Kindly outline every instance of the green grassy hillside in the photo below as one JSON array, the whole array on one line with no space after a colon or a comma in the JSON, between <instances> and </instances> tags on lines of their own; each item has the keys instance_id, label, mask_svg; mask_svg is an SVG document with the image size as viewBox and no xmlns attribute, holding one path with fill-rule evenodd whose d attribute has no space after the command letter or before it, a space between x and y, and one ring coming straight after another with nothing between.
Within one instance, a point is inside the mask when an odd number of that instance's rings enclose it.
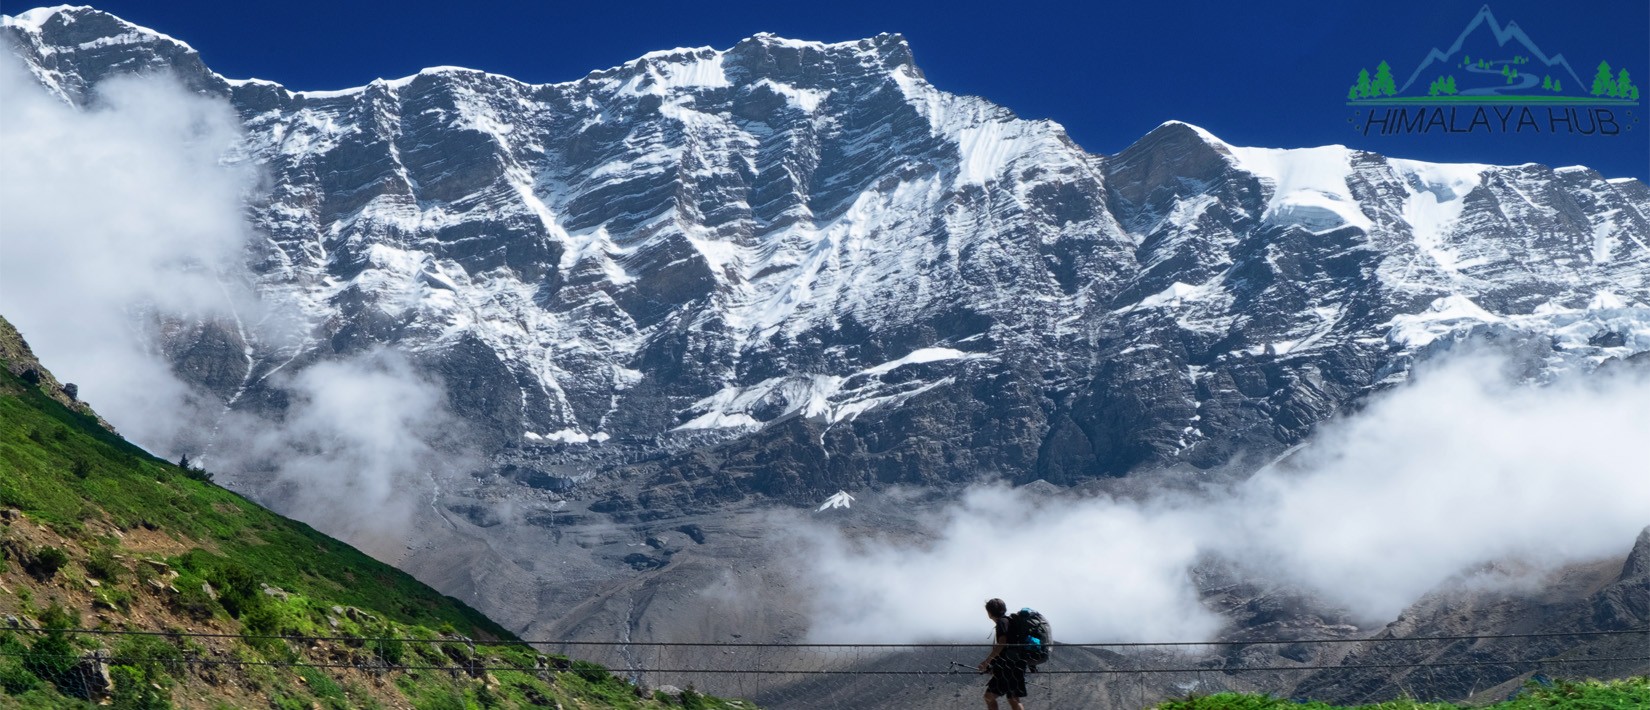
<instances>
[{"instance_id":1,"label":"green grassy hillside","mask_svg":"<svg viewBox=\"0 0 1650 710\"><path fill-rule=\"evenodd\" d=\"M303 524L280 517L211 482L209 475L161 461L117 436L38 363L11 325L0 318L0 618L0 707L93 707L102 702L118 708L217 707L335 708L384 707L432 708L745 706L686 693L676 697L642 698L636 688L597 666L539 654L473 609ZM92 634L72 630L167 631L161 635ZM333 637L307 643L242 635Z\"/></svg>"},{"instance_id":2,"label":"green grassy hillside","mask_svg":"<svg viewBox=\"0 0 1650 710\"><path fill-rule=\"evenodd\" d=\"M1476 703L1470 706L1492 710L1640 710L1650 707L1650 679L1638 677L1619 680L1574 682L1560 681L1549 684L1530 684L1513 699L1486 704ZM1403 700L1351 707L1331 705L1319 702L1300 703L1292 700L1262 696L1225 693L1182 700L1169 701L1156 706L1156 710L1456 710L1462 706L1446 703L1434 703Z\"/></svg>"}]
</instances>

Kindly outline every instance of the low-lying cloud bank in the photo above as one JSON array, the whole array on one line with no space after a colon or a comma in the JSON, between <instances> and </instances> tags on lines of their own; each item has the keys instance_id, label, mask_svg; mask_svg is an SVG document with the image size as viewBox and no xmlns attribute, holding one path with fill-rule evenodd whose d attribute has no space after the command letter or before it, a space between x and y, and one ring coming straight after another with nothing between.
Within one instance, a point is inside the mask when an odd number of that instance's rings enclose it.
<instances>
[{"instance_id":1,"label":"low-lying cloud bank","mask_svg":"<svg viewBox=\"0 0 1650 710\"><path fill-rule=\"evenodd\" d=\"M442 388L422 376L404 354L391 349L379 349L339 360L316 363L276 382L291 402L279 422L241 412L228 413L219 423L214 461L248 475L241 486L261 500L279 501L281 509L386 560L402 554L415 508L435 475L468 464L459 440L463 428L447 407Z\"/></svg>"},{"instance_id":2,"label":"low-lying cloud bank","mask_svg":"<svg viewBox=\"0 0 1650 710\"><path fill-rule=\"evenodd\" d=\"M381 350L308 366L300 373L266 375L291 404L279 419L228 411L223 398L201 391L177 375L161 352L163 332L216 323L269 351L291 352L297 344L280 342L306 327L298 314L280 312L259 302L245 264L248 245L257 237L244 216L245 199L257 188L258 173L232 156L240 137L240 122L226 101L189 93L171 76L120 77L100 84L86 107L73 107L47 92L8 51L0 54L0 147L6 163L0 174L0 312L17 325L46 363L130 439L170 459L187 453L279 509L384 557L395 552L425 476L463 463L436 446L456 442L457 420L447 411L441 387L418 376L403 354ZM214 441L206 455L196 447Z\"/></svg>"},{"instance_id":3,"label":"low-lying cloud bank","mask_svg":"<svg viewBox=\"0 0 1650 710\"><path fill-rule=\"evenodd\" d=\"M1301 588L1369 623L1387 622L1425 593L1453 581L1508 582L1501 573L1485 573L1486 565L1511 562L1535 576L1569 563L1623 554L1650 518L1650 377L1626 372L1576 375L1542 387L1509 383L1494 356L1468 355L1419 369L1409 384L1377 396L1361 412L1324 425L1307 447L1240 484L1192 494L1166 493L1145 500L1045 498L1002 487L976 487L931 522L932 535L917 542L850 538L820 523L804 523L805 579L812 591L812 636L822 640L978 640L983 625L982 601L993 596L1042 610L1054 621L1057 637L1070 642L1200 640L1217 633L1224 621L1200 603L1190 572L1202 561L1218 557L1256 577Z\"/></svg>"}]
</instances>

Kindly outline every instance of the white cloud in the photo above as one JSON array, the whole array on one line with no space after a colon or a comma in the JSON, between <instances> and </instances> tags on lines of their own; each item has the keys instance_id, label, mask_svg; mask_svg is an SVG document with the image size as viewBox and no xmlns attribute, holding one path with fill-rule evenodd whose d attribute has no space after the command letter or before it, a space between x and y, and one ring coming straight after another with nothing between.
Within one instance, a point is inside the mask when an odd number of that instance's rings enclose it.
<instances>
[{"instance_id":1,"label":"white cloud","mask_svg":"<svg viewBox=\"0 0 1650 710\"><path fill-rule=\"evenodd\" d=\"M1361 413L1329 426L1288 470L1259 475L1243 488L1245 533L1216 549L1242 560L1259 550L1276 570L1371 620L1391 619L1417 597L1456 575L1489 562L1515 561L1541 569L1624 552L1650 519L1650 379L1638 374L1566 379L1545 387L1508 385L1497 362L1484 356L1469 356L1420 372L1415 383L1378 398Z\"/></svg>"},{"instance_id":2,"label":"white cloud","mask_svg":"<svg viewBox=\"0 0 1650 710\"><path fill-rule=\"evenodd\" d=\"M84 396L137 442L165 442L178 412L190 409L191 394L150 351L155 347L145 321L160 313L186 321L215 318L249 305L237 266L248 233L241 212L241 195L254 179L249 171L224 165L219 158L238 138L238 123L225 103L187 93L173 80L159 76L122 78L99 85L91 107L80 111L46 94L8 52L0 61L0 140L5 168L0 171L0 310L23 332L48 366L66 380L78 383Z\"/></svg>"},{"instance_id":3,"label":"white cloud","mask_svg":"<svg viewBox=\"0 0 1650 710\"><path fill-rule=\"evenodd\" d=\"M816 583L811 636L820 640L893 642L947 639L976 640L984 620L983 601L1001 596L1013 606L1033 605L1056 620L1061 637L1136 640L1204 636L1220 626L1217 617L1199 607L1187 573L1199 552L1201 522L1176 509L1130 504L1109 499L1041 500L1007 488L990 486L969 490L955 506L930 523L931 536L909 545L882 540L850 540L816 527L803 532L809 581Z\"/></svg>"},{"instance_id":4,"label":"white cloud","mask_svg":"<svg viewBox=\"0 0 1650 710\"><path fill-rule=\"evenodd\" d=\"M277 324L284 331L301 316L267 310L256 300L244 259L251 231L244 217L244 199L256 187L256 171L228 159L241 137L239 122L226 101L190 93L168 75L122 77L100 84L88 108L73 107L47 94L8 52L0 56L0 300L0 310L29 340L43 361L134 442L168 458L189 452L231 485L256 491L265 503L374 552L390 553L421 490L418 479L466 463L438 445L462 448L439 386L421 378L403 355L380 350L340 361L325 361L271 380L292 405L281 415L228 412L221 398L193 387L176 375L160 351L163 330L182 331L213 321L276 350L255 323ZM210 437L217 442L208 456L195 448Z\"/></svg>"},{"instance_id":5,"label":"white cloud","mask_svg":"<svg viewBox=\"0 0 1650 710\"><path fill-rule=\"evenodd\" d=\"M1050 616L1058 638L1071 642L1193 640L1208 638L1222 622L1198 601L1189 571L1209 554L1236 563L1259 578L1296 585L1372 624L1388 621L1426 592L1452 582L1507 583L1507 568L1537 575L1565 564L1623 554L1650 518L1650 379L1636 375L1575 377L1544 387L1507 384L1494 360L1469 355L1420 371L1412 383L1376 397L1364 411L1326 424L1310 444L1287 462L1237 485L1194 496L1164 493L1139 501L1103 497L1042 500L1002 487L976 487L926 527L930 534L921 540L853 537L802 519L798 524L804 581L812 589L812 636L824 640L977 640L984 599L1001 596L1013 607L1032 605ZM1492 575L1471 576L1489 563L1509 563Z\"/></svg>"},{"instance_id":6,"label":"white cloud","mask_svg":"<svg viewBox=\"0 0 1650 710\"><path fill-rule=\"evenodd\" d=\"M226 417L219 431L213 468L224 466L243 472L242 485L261 500L279 501L280 507L305 521L322 521L327 531L383 558L402 552L413 510L432 481L431 475L462 466L464 458L456 453L462 428L447 408L442 388L420 376L406 357L395 350L379 349L342 360L316 363L280 383L292 402L279 421L245 415Z\"/></svg>"}]
</instances>

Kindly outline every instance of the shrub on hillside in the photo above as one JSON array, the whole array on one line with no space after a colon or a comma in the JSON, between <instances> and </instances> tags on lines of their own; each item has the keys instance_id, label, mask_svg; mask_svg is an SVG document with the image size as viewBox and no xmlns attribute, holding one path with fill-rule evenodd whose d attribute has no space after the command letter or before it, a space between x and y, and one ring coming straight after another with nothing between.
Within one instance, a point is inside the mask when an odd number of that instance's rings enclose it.
<instances>
[{"instance_id":1,"label":"shrub on hillside","mask_svg":"<svg viewBox=\"0 0 1650 710\"><path fill-rule=\"evenodd\" d=\"M178 592L170 597L171 606L180 612L198 620L206 620L212 618L220 606L204 588L204 580L192 574L180 574L173 582L173 586Z\"/></svg>"},{"instance_id":2,"label":"shrub on hillside","mask_svg":"<svg viewBox=\"0 0 1650 710\"><path fill-rule=\"evenodd\" d=\"M39 636L22 656L22 668L35 677L61 687L69 680L74 669L79 663L79 654L62 631L52 631Z\"/></svg>"},{"instance_id":3,"label":"shrub on hillside","mask_svg":"<svg viewBox=\"0 0 1650 710\"><path fill-rule=\"evenodd\" d=\"M167 693L152 683L144 672L136 667L120 665L110 667L109 672L113 687L110 699L110 706L116 710L171 710L172 706Z\"/></svg>"},{"instance_id":4,"label":"shrub on hillside","mask_svg":"<svg viewBox=\"0 0 1650 710\"><path fill-rule=\"evenodd\" d=\"M106 583L119 582L125 570L115 558L114 550L110 547L104 546L94 550L84 564L87 574Z\"/></svg>"},{"instance_id":5,"label":"shrub on hillside","mask_svg":"<svg viewBox=\"0 0 1650 710\"><path fill-rule=\"evenodd\" d=\"M383 637L373 641L373 653L389 665L401 665L406 657L406 650L405 643L398 638L394 637L392 631L382 632Z\"/></svg>"},{"instance_id":6,"label":"shrub on hillside","mask_svg":"<svg viewBox=\"0 0 1650 710\"><path fill-rule=\"evenodd\" d=\"M232 617L239 619L264 605L267 599L255 576L244 564L197 549L184 554L178 561L178 565L187 572L192 572L211 585L217 596L217 601Z\"/></svg>"},{"instance_id":7,"label":"shrub on hillside","mask_svg":"<svg viewBox=\"0 0 1650 710\"><path fill-rule=\"evenodd\" d=\"M39 686L40 682L36 676L23 666L22 659L30 649L14 633L7 632L0 635L0 691L7 695L21 695Z\"/></svg>"},{"instance_id":8,"label":"shrub on hillside","mask_svg":"<svg viewBox=\"0 0 1650 710\"><path fill-rule=\"evenodd\" d=\"M118 663L109 669L113 687L110 700L112 707L121 710L168 710L171 706L168 689L172 686L172 675L179 670L182 654L179 648L166 638L157 636L135 635L124 638L116 648L114 656Z\"/></svg>"},{"instance_id":9,"label":"shrub on hillside","mask_svg":"<svg viewBox=\"0 0 1650 710\"><path fill-rule=\"evenodd\" d=\"M266 598L253 575L246 567L234 562L225 562L207 573L207 578L218 591L219 601L232 617L239 618L265 605Z\"/></svg>"},{"instance_id":10,"label":"shrub on hillside","mask_svg":"<svg viewBox=\"0 0 1650 710\"><path fill-rule=\"evenodd\" d=\"M13 696L22 694L33 690L39 686L40 680L15 659L0 660L0 693Z\"/></svg>"},{"instance_id":11,"label":"shrub on hillside","mask_svg":"<svg viewBox=\"0 0 1650 710\"><path fill-rule=\"evenodd\" d=\"M24 563L25 571L38 580L43 582L52 579L56 574L69 560L67 553L56 547L47 546L34 551Z\"/></svg>"}]
</instances>

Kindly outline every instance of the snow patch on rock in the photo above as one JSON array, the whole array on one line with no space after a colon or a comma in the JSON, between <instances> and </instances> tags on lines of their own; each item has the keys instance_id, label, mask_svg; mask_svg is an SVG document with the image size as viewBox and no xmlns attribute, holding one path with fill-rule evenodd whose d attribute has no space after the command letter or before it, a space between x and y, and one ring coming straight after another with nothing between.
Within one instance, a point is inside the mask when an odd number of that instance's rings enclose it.
<instances>
[{"instance_id":1,"label":"snow patch on rock","mask_svg":"<svg viewBox=\"0 0 1650 710\"><path fill-rule=\"evenodd\" d=\"M1460 258L1448 245L1448 236L1461 216L1466 196L1481 184L1483 173L1491 166L1475 164L1439 164L1389 158L1388 163L1402 179L1409 196L1404 205L1404 219L1410 225L1412 235L1418 247L1443 271L1455 273L1461 268Z\"/></svg>"},{"instance_id":2,"label":"snow patch on rock","mask_svg":"<svg viewBox=\"0 0 1650 710\"><path fill-rule=\"evenodd\" d=\"M1279 225L1297 225L1316 233L1348 226L1369 230L1373 225L1350 193L1347 180L1352 171L1350 161L1352 152L1343 146L1334 145L1313 148L1287 149L1228 147L1240 168L1255 175L1273 188L1263 218L1268 223Z\"/></svg>"}]
</instances>

